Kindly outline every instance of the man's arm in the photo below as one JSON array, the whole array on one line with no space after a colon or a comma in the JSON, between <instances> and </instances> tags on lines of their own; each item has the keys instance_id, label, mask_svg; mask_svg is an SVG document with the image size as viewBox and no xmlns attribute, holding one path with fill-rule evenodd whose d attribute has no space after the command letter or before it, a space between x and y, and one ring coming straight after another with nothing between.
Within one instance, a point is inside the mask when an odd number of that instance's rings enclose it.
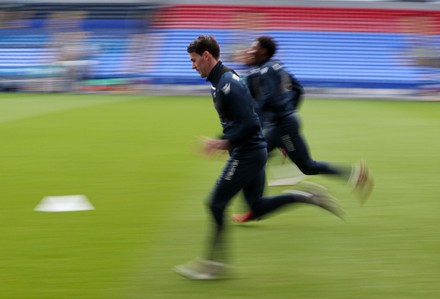
<instances>
[{"instance_id":1,"label":"man's arm","mask_svg":"<svg viewBox=\"0 0 440 299\"><path fill-rule=\"evenodd\" d=\"M253 104L253 100L247 88L240 80L238 76L232 75L231 80L225 80L225 83L220 85L219 90L219 96L222 102L230 108L228 112L231 123L230 128L224 131L222 138L224 140L228 140L230 145L234 147L239 145L251 138L259 129L260 124L254 112Z\"/></svg>"}]
</instances>

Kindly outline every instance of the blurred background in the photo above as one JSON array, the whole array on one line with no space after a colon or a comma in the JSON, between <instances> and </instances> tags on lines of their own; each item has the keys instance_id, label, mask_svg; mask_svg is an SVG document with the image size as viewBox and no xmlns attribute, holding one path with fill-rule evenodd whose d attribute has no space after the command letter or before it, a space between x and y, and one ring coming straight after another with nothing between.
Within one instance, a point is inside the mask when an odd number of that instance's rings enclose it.
<instances>
[{"instance_id":1,"label":"blurred background","mask_svg":"<svg viewBox=\"0 0 440 299\"><path fill-rule=\"evenodd\" d=\"M206 83L191 69L186 52L187 44L200 34L214 34L222 46L222 61L238 70L242 68L240 61L241 52L259 35L272 35L280 45L277 56L291 72L297 76L309 92L325 96L392 97L435 100L440 89L440 54L439 43L440 21L440 1L370 1L362 0L340 1L266 1L254 0L220 1L80 0L41 0L16 1L2 0L0 6L0 91L81 93L98 92L144 93L151 92L188 93L206 89Z\"/></svg>"},{"instance_id":2,"label":"blurred background","mask_svg":"<svg viewBox=\"0 0 440 299\"><path fill-rule=\"evenodd\" d=\"M84 0L0 0L0 237L0 299L223 299L227 298L326 299L440 299L439 211L440 177L440 102L427 102L440 99L439 68L440 1L412 1L214 0L210 1ZM316 175L308 180L327 187L339 200L347 214L347 223L323 211L306 207L263 221L240 226L230 224L231 263L237 268L237 278L216 283L189 283L171 270L203 252L208 218L204 202L224 164L223 160L207 161L194 154L195 136L217 136L221 128L209 94L210 85L192 69L186 50L188 43L201 34L214 34L222 47L222 60L240 72L246 71L241 62L242 51L259 35L272 35L280 45L277 57L306 86L308 98L300 110L304 131L315 159L345 163L366 159L374 175L375 187L372 197L362 208L346 183ZM46 196L85 195L96 210L87 212L57 213L34 212L35 208ZM268 166L269 175L284 165L280 154ZM228 213L245 211L242 200L238 198ZM285 187L270 187L268 194L279 194Z\"/></svg>"}]
</instances>

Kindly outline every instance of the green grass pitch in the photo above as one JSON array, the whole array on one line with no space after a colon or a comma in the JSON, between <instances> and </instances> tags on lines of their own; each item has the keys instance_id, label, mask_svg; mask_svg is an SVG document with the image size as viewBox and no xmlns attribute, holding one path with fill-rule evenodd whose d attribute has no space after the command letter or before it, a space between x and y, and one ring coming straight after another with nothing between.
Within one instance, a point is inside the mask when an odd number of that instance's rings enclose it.
<instances>
[{"instance_id":1,"label":"green grass pitch","mask_svg":"<svg viewBox=\"0 0 440 299\"><path fill-rule=\"evenodd\" d=\"M313 177L308 180L326 185L339 200L347 213L346 223L316 208L303 206L293 207L270 219L241 226L228 223L230 257L235 269L235 279L211 282L188 281L172 272L173 267L202 254L209 225L204 202L224 162L204 160L193 154L192 145L198 135L216 136L221 130L210 97L91 95L39 95L1 94L0 99L0 299L141 299L269 298L334 299L437 299L440 295L440 103L307 99L300 111L304 131L315 159L348 164L362 158L366 159L374 174L376 185L370 200L362 208L345 183L324 177ZM34 208L44 196L84 194L97 209L92 211L57 213L35 212ZM243 209L241 199L237 197L227 214ZM283 188L270 188L269 193L279 193Z\"/></svg>"}]
</instances>

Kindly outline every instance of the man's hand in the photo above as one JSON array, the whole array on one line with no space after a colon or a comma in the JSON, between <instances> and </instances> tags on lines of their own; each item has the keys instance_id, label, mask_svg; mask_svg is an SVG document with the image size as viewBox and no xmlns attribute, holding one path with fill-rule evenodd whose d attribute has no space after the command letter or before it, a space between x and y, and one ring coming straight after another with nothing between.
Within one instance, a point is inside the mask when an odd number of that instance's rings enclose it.
<instances>
[{"instance_id":1,"label":"man's hand","mask_svg":"<svg viewBox=\"0 0 440 299\"><path fill-rule=\"evenodd\" d=\"M207 137L202 137L203 147L203 151L205 155L211 156L219 152L220 151L225 151L229 149L230 148L230 144L228 140L219 139L215 139Z\"/></svg>"},{"instance_id":2,"label":"man's hand","mask_svg":"<svg viewBox=\"0 0 440 299\"><path fill-rule=\"evenodd\" d=\"M211 159L219 159L224 155L226 150L229 150L230 144L228 140L215 139L208 137L202 136L198 136L196 142L192 146L194 152L198 155L210 158Z\"/></svg>"}]
</instances>

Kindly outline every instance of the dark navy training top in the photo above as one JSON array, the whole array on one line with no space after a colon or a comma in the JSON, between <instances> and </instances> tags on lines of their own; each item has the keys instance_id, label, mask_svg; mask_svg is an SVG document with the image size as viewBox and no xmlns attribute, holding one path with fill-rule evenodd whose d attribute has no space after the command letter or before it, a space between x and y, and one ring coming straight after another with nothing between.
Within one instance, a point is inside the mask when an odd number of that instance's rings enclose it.
<instances>
[{"instance_id":1,"label":"dark navy training top","mask_svg":"<svg viewBox=\"0 0 440 299\"><path fill-rule=\"evenodd\" d=\"M240 77L232 70L223 65L220 60L207 77L207 81L212 82L211 93L216 111L217 110L223 130L223 134L221 138L229 141L233 150L242 150L266 148L267 145L263 136L259 118L254 109L254 101L247 87Z\"/></svg>"},{"instance_id":2,"label":"dark navy training top","mask_svg":"<svg viewBox=\"0 0 440 299\"><path fill-rule=\"evenodd\" d=\"M289 74L285 68L276 60L269 60L257 67L250 70L246 78L247 85L250 89L252 95L255 99L256 103L256 110L258 114L265 122L272 123L285 117L292 114L296 109L303 92L301 87L294 77Z\"/></svg>"}]
</instances>

